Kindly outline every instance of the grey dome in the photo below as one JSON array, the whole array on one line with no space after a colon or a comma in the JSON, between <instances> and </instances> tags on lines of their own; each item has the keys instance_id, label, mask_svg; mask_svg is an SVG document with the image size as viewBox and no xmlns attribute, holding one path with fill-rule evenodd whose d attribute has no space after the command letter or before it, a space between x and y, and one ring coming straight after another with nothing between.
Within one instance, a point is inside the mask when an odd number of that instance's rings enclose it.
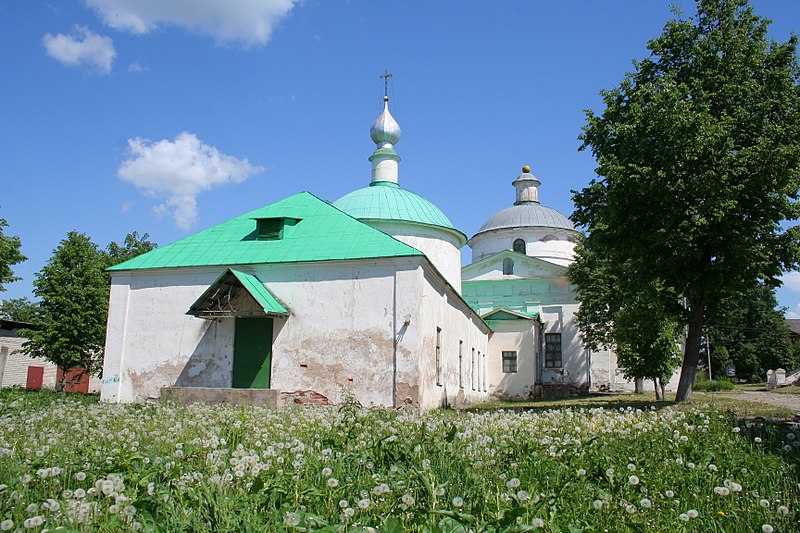
<instances>
[{"instance_id":1,"label":"grey dome","mask_svg":"<svg viewBox=\"0 0 800 533\"><path fill-rule=\"evenodd\" d=\"M537 227L554 228L575 231L574 225L567 216L553 209L540 204L531 202L512 206L501 210L490 217L479 230L478 234L488 231L507 228L530 227Z\"/></svg>"}]
</instances>

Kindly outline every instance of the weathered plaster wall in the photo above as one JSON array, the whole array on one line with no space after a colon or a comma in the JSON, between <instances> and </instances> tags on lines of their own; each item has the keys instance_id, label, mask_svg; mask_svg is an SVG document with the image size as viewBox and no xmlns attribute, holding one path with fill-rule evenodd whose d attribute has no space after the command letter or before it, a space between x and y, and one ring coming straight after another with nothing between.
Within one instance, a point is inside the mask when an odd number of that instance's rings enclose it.
<instances>
[{"instance_id":1,"label":"weathered plaster wall","mask_svg":"<svg viewBox=\"0 0 800 533\"><path fill-rule=\"evenodd\" d=\"M503 399L528 399L534 396L537 371L537 366L542 364L538 356L538 321L522 319L518 320L498 320L490 321L493 332L489 342L488 357L489 366L487 372L489 390L493 395ZM502 351L517 351L517 373L503 373Z\"/></svg>"},{"instance_id":2,"label":"weathered plaster wall","mask_svg":"<svg viewBox=\"0 0 800 533\"><path fill-rule=\"evenodd\" d=\"M202 320L185 314L191 305L225 269L183 268L113 273L112 278L106 346L101 393L102 400L117 402L139 402L159 397L161 388L174 385L184 386L229 387L231 383L232 353L234 325L232 319Z\"/></svg>"},{"instance_id":3,"label":"weathered plaster wall","mask_svg":"<svg viewBox=\"0 0 800 533\"><path fill-rule=\"evenodd\" d=\"M419 376L416 361L420 343L418 333L423 257L300 264L263 265L240 269L255 274L292 311L288 319L274 319L273 338L272 387L288 392L311 390L337 403L346 391L366 405L420 404ZM163 386L230 387L235 319L204 320L185 315L187 309L225 269L221 267L150 270L114 274L112 282L102 397L106 401L133 402L158 397ZM396 379L399 392L395 398L393 383Z\"/></svg>"},{"instance_id":4,"label":"weathered plaster wall","mask_svg":"<svg viewBox=\"0 0 800 533\"><path fill-rule=\"evenodd\" d=\"M418 365L420 372L420 407L427 409L456 403L477 403L488 399L487 389L483 383L487 361L483 354L487 354L489 329L459 296L442 285L437 279L437 274L431 270L426 269L422 292L421 319L418 327L420 342ZM440 343L441 379L437 384L436 351L437 327L441 328ZM472 349L476 352L476 361L472 364ZM459 348L462 354L459 360Z\"/></svg>"},{"instance_id":5,"label":"weathered plaster wall","mask_svg":"<svg viewBox=\"0 0 800 533\"><path fill-rule=\"evenodd\" d=\"M419 264L423 259L418 257L408 259L339 262L293 265L258 266L254 272L291 311L289 319L276 321L273 348L273 374L272 386L283 391L313 390L325 396L333 403L341 401L344 393L352 394L364 405L394 406L395 352L399 363L406 352L417 352L415 335L407 331L395 350L395 340L405 321L417 322L419 283ZM400 364L397 369L398 383L414 382L415 374ZM417 401L414 393L411 402Z\"/></svg>"}]
</instances>

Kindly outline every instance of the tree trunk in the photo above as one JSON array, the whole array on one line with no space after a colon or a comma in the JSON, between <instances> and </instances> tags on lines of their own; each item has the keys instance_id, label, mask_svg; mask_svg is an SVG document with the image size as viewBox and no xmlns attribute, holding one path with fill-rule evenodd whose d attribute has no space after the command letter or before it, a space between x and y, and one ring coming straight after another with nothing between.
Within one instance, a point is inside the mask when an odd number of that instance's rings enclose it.
<instances>
[{"instance_id":1,"label":"tree trunk","mask_svg":"<svg viewBox=\"0 0 800 533\"><path fill-rule=\"evenodd\" d=\"M656 399L657 401L662 399L659 394L659 389L658 378L654 378L653 380L655 393Z\"/></svg>"},{"instance_id":2,"label":"tree trunk","mask_svg":"<svg viewBox=\"0 0 800 533\"><path fill-rule=\"evenodd\" d=\"M643 378L635 378L634 381L635 389L634 393L637 394L641 394L644 392L643 389L644 384L643 382Z\"/></svg>"},{"instance_id":3,"label":"tree trunk","mask_svg":"<svg viewBox=\"0 0 800 533\"><path fill-rule=\"evenodd\" d=\"M66 384L67 376L67 371L59 367L61 371L61 378L56 380L55 389L56 392L64 392ZM57 374L58 376L58 371Z\"/></svg>"},{"instance_id":4,"label":"tree trunk","mask_svg":"<svg viewBox=\"0 0 800 533\"><path fill-rule=\"evenodd\" d=\"M700 344L706 304L699 302L690 302L690 311L684 356L681 371L679 383L675 401L688 401L692 399L692 390L700 354Z\"/></svg>"},{"instance_id":5,"label":"tree trunk","mask_svg":"<svg viewBox=\"0 0 800 533\"><path fill-rule=\"evenodd\" d=\"M659 386L661 390L661 399L662 401L666 400L666 390L665 392L666 387L664 378L660 378L659 381Z\"/></svg>"}]
</instances>

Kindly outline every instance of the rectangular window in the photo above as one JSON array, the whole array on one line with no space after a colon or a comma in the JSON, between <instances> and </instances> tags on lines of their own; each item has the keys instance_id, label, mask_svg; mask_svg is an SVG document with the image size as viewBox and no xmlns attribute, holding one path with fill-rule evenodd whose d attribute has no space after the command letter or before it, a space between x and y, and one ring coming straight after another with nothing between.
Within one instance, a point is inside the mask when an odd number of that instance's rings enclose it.
<instances>
[{"instance_id":1,"label":"rectangular window","mask_svg":"<svg viewBox=\"0 0 800 533\"><path fill-rule=\"evenodd\" d=\"M463 341L460 340L459 343L458 353L459 367L459 389L463 389Z\"/></svg>"},{"instance_id":2,"label":"rectangular window","mask_svg":"<svg viewBox=\"0 0 800 533\"><path fill-rule=\"evenodd\" d=\"M502 351L502 369L503 373L517 373L517 351Z\"/></svg>"},{"instance_id":3,"label":"rectangular window","mask_svg":"<svg viewBox=\"0 0 800 533\"><path fill-rule=\"evenodd\" d=\"M562 368L562 352L561 333L545 333L545 368Z\"/></svg>"},{"instance_id":4,"label":"rectangular window","mask_svg":"<svg viewBox=\"0 0 800 533\"><path fill-rule=\"evenodd\" d=\"M487 382L486 378L487 370L487 362L486 353L483 353L483 360L482 358L483 363L482 368L483 386L483 390L485 393L488 389L487 388Z\"/></svg>"},{"instance_id":5,"label":"rectangular window","mask_svg":"<svg viewBox=\"0 0 800 533\"><path fill-rule=\"evenodd\" d=\"M442 373L441 350L441 328L437 327L436 332L436 349L435 353L436 375L436 384L441 387L442 383Z\"/></svg>"},{"instance_id":6,"label":"rectangular window","mask_svg":"<svg viewBox=\"0 0 800 533\"><path fill-rule=\"evenodd\" d=\"M475 348L472 348L471 365L471 388L473 391L476 390L476 365Z\"/></svg>"}]
</instances>

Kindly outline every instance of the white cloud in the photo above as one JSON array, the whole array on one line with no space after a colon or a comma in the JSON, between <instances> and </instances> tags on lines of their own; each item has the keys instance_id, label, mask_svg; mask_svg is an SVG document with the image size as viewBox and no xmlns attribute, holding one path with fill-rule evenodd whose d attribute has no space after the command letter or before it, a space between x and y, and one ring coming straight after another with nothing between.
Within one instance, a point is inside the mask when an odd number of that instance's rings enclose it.
<instances>
[{"instance_id":1,"label":"white cloud","mask_svg":"<svg viewBox=\"0 0 800 533\"><path fill-rule=\"evenodd\" d=\"M75 26L71 35L59 34L55 35L48 33L42 37L42 42L46 50L47 54L64 64L69 66L84 65L96 68L103 73L109 73L112 68L112 64L116 54L112 39L106 36L99 35L82 26Z\"/></svg>"},{"instance_id":2,"label":"white cloud","mask_svg":"<svg viewBox=\"0 0 800 533\"><path fill-rule=\"evenodd\" d=\"M287 15L299 0L97 0L86 0L86 4L95 10L106 25L116 29L141 34L155 30L159 24L180 26L201 34L212 36L219 43L240 42L247 46L264 45L269 41L272 32L281 19Z\"/></svg>"},{"instance_id":3,"label":"white cloud","mask_svg":"<svg viewBox=\"0 0 800 533\"><path fill-rule=\"evenodd\" d=\"M800 271L794 271L784 274L781 278L785 287L794 292L800 292Z\"/></svg>"},{"instance_id":4,"label":"white cloud","mask_svg":"<svg viewBox=\"0 0 800 533\"><path fill-rule=\"evenodd\" d=\"M136 61L135 61L128 66L128 72L135 73L141 73L149 69L146 68L148 67L143 66L140 62Z\"/></svg>"},{"instance_id":5,"label":"white cloud","mask_svg":"<svg viewBox=\"0 0 800 533\"><path fill-rule=\"evenodd\" d=\"M253 165L246 159L240 159L220 153L218 149L202 142L194 133L183 132L172 141L165 139L155 142L139 137L127 140L131 156L118 167L117 176L132 183L150 195L163 200L155 209L156 213L163 214L171 212L176 225L185 229L195 223L198 217L196 196L201 192L229 182L239 183L251 176L264 171L263 167Z\"/></svg>"}]
</instances>

